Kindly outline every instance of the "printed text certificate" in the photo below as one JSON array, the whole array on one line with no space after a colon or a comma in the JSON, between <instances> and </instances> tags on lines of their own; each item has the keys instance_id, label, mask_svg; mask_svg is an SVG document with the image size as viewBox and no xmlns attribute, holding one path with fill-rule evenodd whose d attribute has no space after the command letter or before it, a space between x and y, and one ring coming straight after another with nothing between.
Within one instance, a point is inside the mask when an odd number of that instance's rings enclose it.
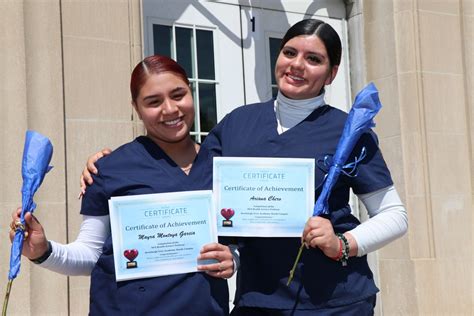
<instances>
[{"instance_id":1,"label":"printed text certificate","mask_svg":"<svg viewBox=\"0 0 474 316\"><path fill-rule=\"evenodd\" d=\"M109 201L109 205L116 275L116 281L192 272L197 271L197 258L203 245L217 241L215 217L213 211L213 200L211 191L191 191L187 192L179 192L113 197Z\"/></svg>"},{"instance_id":2,"label":"printed text certificate","mask_svg":"<svg viewBox=\"0 0 474 316\"><path fill-rule=\"evenodd\" d=\"M314 204L314 159L290 158L255 158L233 157L215 157L213 168L213 186L218 232L218 236L271 237L300 237L306 222L311 215Z\"/></svg>"}]
</instances>

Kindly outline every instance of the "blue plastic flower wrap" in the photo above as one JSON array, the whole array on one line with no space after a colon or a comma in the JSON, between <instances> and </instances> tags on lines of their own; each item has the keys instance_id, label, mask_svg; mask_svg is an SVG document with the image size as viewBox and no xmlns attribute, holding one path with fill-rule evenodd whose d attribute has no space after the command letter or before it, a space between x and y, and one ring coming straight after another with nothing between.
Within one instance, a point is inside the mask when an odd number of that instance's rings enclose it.
<instances>
[{"instance_id":1,"label":"blue plastic flower wrap","mask_svg":"<svg viewBox=\"0 0 474 316\"><path fill-rule=\"evenodd\" d=\"M328 200L332 189L337 181L340 174L346 166L356 168L356 164L350 163L345 165L350 154L363 133L367 132L371 128L375 126L373 119L380 109L381 105L378 95L378 91L373 83L370 83L358 93L346 120L344 128L329 169L324 181L322 190L315 204L313 211L313 216L329 213Z\"/></svg>"},{"instance_id":2,"label":"blue plastic flower wrap","mask_svg":"<svg viewBox=\"0 0 474 316\"><path fill-rule=\"evenodd\" d=\"M8 278L9 281L5 298L2 315L5 315L12 282L16 278L19 273L21 264L21 256L23 244L25 237L25 222L24 217L27 212L34 212L36 205L33 199L35 193L43 181L46 174L52 168L49 164L51 160L53 152L53 146L48 138L35 131L28 131L26 132L22 163L22 174L23 182L21 191L22 195L22 209L20 217L20 222L16 224L15 235L12 242L10 260L10 266Z\"/></svg>"},{"instance_id":3,"label":"blue plastic flower wrap","mask_svg":"<svg viewBox=\"0 0 474 316\"><path fill-rule=\"evenodd\" d=\"M317 216L330 213L328 202L332 189L336 183L340 174L345 172L344 168L350 168L354 170L357 168L357 163L362 160L364 153L354 162L347 163L348 158L363 133L367 132L370 128L375 126L373 119L381 108L381 104L379 98L377 89L373 83L370 83L360 91L357 95L345 122L344 128L331 162L329 168L328 172L324 179L322 190L314 206L313 212L313 216ZM304 243L299 251L288 280L287 285L290 284L297 266L299 259L304 248Z\"/></svg>"}]
</instances>

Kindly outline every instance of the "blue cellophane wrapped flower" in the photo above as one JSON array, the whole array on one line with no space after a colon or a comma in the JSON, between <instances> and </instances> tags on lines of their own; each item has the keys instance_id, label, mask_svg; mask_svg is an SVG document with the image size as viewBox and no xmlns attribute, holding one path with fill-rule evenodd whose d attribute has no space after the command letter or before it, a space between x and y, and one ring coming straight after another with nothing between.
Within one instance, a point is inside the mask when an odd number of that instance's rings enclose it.
<instances>
[{"instance_id":1,"label":"blue cellophane wrapped flower","mask_svg":"<svg viewBox=\"0 0 474 316\"><path fill-rule=\"evenodd\" d=\"M350 168L352 177L357 174L357 165L365 156L364 147L360 156L353 162L347 164L347 160L361 136L371 128L375 126L373 119L380 109L381 105L378 95L378 91L373 83L370 83L360 91L357 95L346 120L343 131L335 152L329 165L329 169L324 180L321 192L314 206L313 212L313 216L317 216L330 213L329 204L328 202L332 189L336 183L341 173L346 173L345 169ZM304 248L304 244L302 244L297 255L295 262L288 278L287 285L290 284L296 269L299 259Z\"/></svg>"},{"instance_id":2,"label":"blue cellophane wrapped flower","mask_svg":"<svg viewBox=\"0 0 474 316\"><path fill-rule=\"evenodd\" d=\"M49 164L51 160L53 151L53 147L48 138L34 131L27 131L26 134L22 162L22 176L23 180L22 191L22 209L20 217L20 221L24 228L25 223L24 216L26 212L34 212L36 205L33 200L33 196L41 184L46 174L52 168ZM21 255L25 233L25 230L16 228L14 239L12 243L10 261L9 280L13 280L18 274L20 270L21 260Z\"/></svg>"},{"instance_id":3,"label":"blue cellophane wrapped flower","mask_svg":"<svg viewBox=\"0 0 474 316\"><path fill-rule=\"evenodd\" d=\"M322 190L315 204L313 212L313 216L329 213L328 202L331 191L344 167L356 168L357 161L350 166L345 165L350 154L363 133L367 132L371 128L375 126L373 119L380 109L381 105L378 95L378 91L373 83L370 83L358 93L346 120L345 126L334 155L328 172L323 184Z\"/></svg>"}]
</instances>

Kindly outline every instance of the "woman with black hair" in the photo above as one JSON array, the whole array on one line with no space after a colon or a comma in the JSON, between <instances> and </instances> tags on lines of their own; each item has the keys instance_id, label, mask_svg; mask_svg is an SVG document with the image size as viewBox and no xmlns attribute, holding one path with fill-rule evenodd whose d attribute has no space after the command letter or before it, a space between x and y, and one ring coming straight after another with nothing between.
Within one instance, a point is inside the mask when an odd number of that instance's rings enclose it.
<instances>
[{"instance_id":1,"label":"woman with black hair","mask_svg":"<svg viewBox=\"0 0 474 316\"><path fill-rule=\"evenodd\" d=\"M367 157L359 163L357 177L340 176L329 198L330 215L310 217L300 238L235 238L240 254L240 267L238 271L234 316L283 315L373 315L377 290L365 255L402 236L407 230L407 215L378 146L376 135L370 130L362 136L349 159L351 162L364 146ZM294 24L284 36L275 68L275 76L279 90L276 99L240 107L228 114L207 136L202 146L206 148L215 156L252 157L281 157L321 159L328 154L334 154L348 114L324 103L324 87L332 82L336 76L341 59L341 41L335 30L328 24L320 20L308 19ZM349 193L351 189L365 205L370 218L362 224L351 213L349 203ZM305 251L297 267L294 279L287 287L288 275L302 241L310 249ZM316 168L315 175L316 188L323 182L325 171ZM89 169L96 170L91 165L100 153L88 161ZM321 190L315 191L315 201L319 195ZM85 172L86 180L91 180Z\"/></svg>"}]
</instances>

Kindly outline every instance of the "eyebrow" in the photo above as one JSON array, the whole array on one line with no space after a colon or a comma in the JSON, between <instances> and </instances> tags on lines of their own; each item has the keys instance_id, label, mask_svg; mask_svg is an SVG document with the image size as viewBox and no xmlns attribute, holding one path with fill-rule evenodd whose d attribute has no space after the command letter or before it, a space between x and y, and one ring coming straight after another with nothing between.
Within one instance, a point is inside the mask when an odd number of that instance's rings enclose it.
<instances>
[{"instance_id":1,"label":"eyebrow","mask_svg":"<svg viewBox=\"0 0 474 316\"><path fill-rule=\"evenodd\" d=\"M306 54L313 54L318 56L323 59L324 59L328 58L323 54L320 53L316 51L310 51L305 53ZM286 46L286 45L281 49L285 49L285 48L294 50L295 51L299 51L299 50L292 46Z\"/></svg>"},{"instance_id":2,"label":"eyebrow","mask_svg":"<svg viewBox=\"0 0 474 316\"><path fill-rule=\"evenodd\" d=\"M185 90L185 88L181 87L177 87L170 91L171 94L182 91L183 90ZM144 101L147 101L145 100L156 98L160 96L156 94L152 95L150 95L143 98Z\"/></svg>"}]
</instances>

